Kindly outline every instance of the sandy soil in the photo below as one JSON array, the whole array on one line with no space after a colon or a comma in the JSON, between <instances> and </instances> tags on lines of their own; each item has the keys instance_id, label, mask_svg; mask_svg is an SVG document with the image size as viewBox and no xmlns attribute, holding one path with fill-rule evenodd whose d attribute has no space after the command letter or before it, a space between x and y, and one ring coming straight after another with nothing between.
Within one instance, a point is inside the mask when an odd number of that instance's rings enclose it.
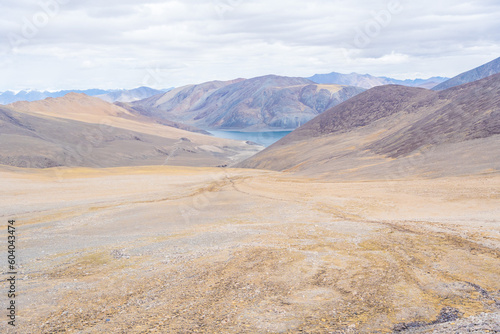
<instances>
[{"instance_id":1,"label":"sandy soil","mask_svg":"<svg viewBox=\"0 0 500 334\"><path fill-rule=\"evenodd\" d=\"M148 167L102 169L61 169L27 170L5 167L0 169L0 217L3 236L8 219L16 219L18 228L18 259L20 263L17 333L339 333L387 333L411 323L432 323L444 308L456 310L462 318L500 311L500 174L487 174L470 177L359 182L320 181L276 172L214 168ZM0 323L0 332L15 332L7 328L5 318ZM1 248L6 249L6 237L1 237Z\"/></svg>"}]
</instances>

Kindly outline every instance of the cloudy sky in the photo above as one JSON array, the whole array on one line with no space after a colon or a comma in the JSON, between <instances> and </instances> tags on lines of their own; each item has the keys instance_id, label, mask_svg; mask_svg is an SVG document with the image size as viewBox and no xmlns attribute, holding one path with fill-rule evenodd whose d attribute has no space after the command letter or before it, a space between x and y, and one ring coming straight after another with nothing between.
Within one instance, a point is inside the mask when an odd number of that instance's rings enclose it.
<instances>
[{"instance_id":1,"label":"cloudy sky","mask_svg":"<svg viewBox=\"0 0 500 334\"><path fill-rule=\"evenodd\" d=\"M163 88L218 79L222 80L271 74L291 76L310 76L316 73L353 72L390 76L398 79L437 76L452 76L500 56L500 0L461 1L457 0L300 0L184 0L180 1L156 0L5 0L0 3L0 33L3 39L0 45L0 90L39 89L132 88L140 86Z\"/></svg>"}]
</instances>

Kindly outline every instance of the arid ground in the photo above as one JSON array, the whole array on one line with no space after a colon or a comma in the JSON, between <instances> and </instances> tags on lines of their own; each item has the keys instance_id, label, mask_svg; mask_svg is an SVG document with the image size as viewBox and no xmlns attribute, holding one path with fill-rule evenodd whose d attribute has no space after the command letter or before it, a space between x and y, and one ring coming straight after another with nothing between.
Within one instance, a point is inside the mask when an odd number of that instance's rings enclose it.
<instances>
[{"instance_id":1,"label":"arid ground","mask_svg":"<svg viewBox=\"0 0 500 334\"><path fill-rule=\"evenodd\" d=\"M343 333L387 333L415 322L432 323L444 308L464 317L500 311L500 175L496 173L465 177L342 182L310 179L286 173L241 169L169 167L159 166L98 169L71 168L28 169L0 168L0 220L16 219L18 233L17 256L20 264L17 333ZM0 323L0 332L13 332L3 319ZM6 223L1 223L4 237Z\"/></svg>"}]
</instances>

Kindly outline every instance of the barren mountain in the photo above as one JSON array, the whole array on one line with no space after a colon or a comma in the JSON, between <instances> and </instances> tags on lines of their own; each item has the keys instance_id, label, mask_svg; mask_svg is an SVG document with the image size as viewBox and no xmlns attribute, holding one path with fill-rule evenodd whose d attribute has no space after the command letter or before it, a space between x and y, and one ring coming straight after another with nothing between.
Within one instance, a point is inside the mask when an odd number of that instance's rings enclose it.
<instances>
[{"instance_id":1,"label":"barren mountain","mask_svg":"<svg viewBox=\"0 0 500 334\"><path fill-rule=\"evenodd\" d=\"M70 93L58 98L47 98L43 100L29 102L25 101L19 101L6 106L16 110L26 112L53 116L63 118L94 122L105 117L111 117L132 118L135 116L124 109L95 97L91 97L81 93Z\"/></svg>"},{"instance_id":2,"label":"barren mountain","mask_svg":"<svg viewBox=\"0 0 500 334\"><path fill-rule=\"evenodd\" d=\"M191 132L160 124L141 116L137 116L120 107L83 94L72 93L60 98L49 98L43 101L29 102L18 102L1 109L0 122L0 164L25 167L81 166L102 167L138 165L165 165L209 166L230 165L257 152L262 147L238 141L222 139Z\"/></svg>"},{"instance_id":3,"label":"barren mountain","mask_svg":"<svg viewBox=\"0 0 500 334\"><path fill-rule=\"evenodd\" d=\"M335 177L374 178L396 178L409 175L430 176L458 175L500 170L498 159L500 155L500 73L479 81L438 92L417 88L390 85L373 88L327 111L253 157L239 165L243 167L298 171L310 175Z\"/></svg>"},{"instance_id":4,"label":"barren mountain","mask_svg":"<svg viewBox=\"0 0 500 334\"><path fill-rule=\"evenodd\" d=\"M243 78L230 81L213 81L195 85L189 85L176 88L164 94L155 96L132 103L129 105L144 115L172 120L176 120L180 117L175 117L171 118L171 116L178 115L195 108L200 104L204 102L207 97L213 92L222 87L244 80Z\"/></svg>"},{"instance_id":5,"label":"barren mountain","mask_svg":"<svg viewBox=\"0 0 500 334\"><path fill-rule=\"evenodd\" d=\"M475 81L500 72L500 57L494 60L483 65L473 69L460 74L432 88L432 89L437 91L446 89L467 83Z\"/></svg>"},{"instance_id":6,"label":"barren mountain","mask_svg":"<svg viewBox=\"0 0 500 334\"><path fill-rule=\"evenodd\" d=\"M219 87L211 83L174 90L162 96L132 103L131 107L146 115L159 117L200 127L206 129L248 129L252 130L275 129L293 129L311 119L325 110L346 100L360 93L364 89L334 85L319 85L303 78L293 78L270 75L246 80L242 80Z\"/></svg>"},{"instance_id":7,"label":"barren mountain","mask_svg":"<svg viewBox=\"0 0 500 334\"><path fill-rule=\"evenodd\" d=\"M64 118L92 123L110 125L130 130L148 133L158 135L158 128L162 136L166 135L162 131L166 128L160 125L165 125L188 131L207 134L207 132L197 128L179 123L154 118L141 115L135 110L130 108L127 104L118 102L114 104L108 103L97 97L90 97L84 94L74 93L70 93L60 98L50 98L40 101L27 102L23 101L17 102L7 106L16 110L28 113L47 115L60 118Z\"/></svg>"}]
</instances>

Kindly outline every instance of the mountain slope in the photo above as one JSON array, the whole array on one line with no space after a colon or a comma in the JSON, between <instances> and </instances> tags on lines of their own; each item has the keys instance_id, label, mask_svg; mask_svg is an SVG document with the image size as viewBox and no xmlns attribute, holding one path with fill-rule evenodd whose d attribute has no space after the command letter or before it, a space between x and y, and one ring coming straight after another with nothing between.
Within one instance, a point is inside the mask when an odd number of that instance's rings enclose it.
<instances>
[{"instance_id":1,"label":"mountain slope","mask_svg":"<svg viewBox=\"0 0 500 334\"><path fill-rule=\"evenodd\" d=\"M245 79L235 79L237 80L225 81L213 81L195 85L189 85L176 88L161 95L157 95L143 100L130 103L130 107L134 108L142 114L148 116L152 116L160 118L167 118L166 114L180 114L191 109L196 108L198 104L202 103L210 94L220 88Z\"/></svg>"},{"instance_id":2,"label":"mountain slope","mask_svg":"<svg viewBox=\"0 0 500 334\"><path fill-rule=\"evenodd\" d=\"M325 110L363 91L363 89L336 85L319 85L303 78L293 78L270 75L246 80L241 79L228 84L220 84L208 83L174 90L160 97L156 97L131 103L130 106L142 114L167 119L192 125L205 129L222 129L273 130L295 128L311 119Z\"/></svg>"},{"instance_id":3,"label":"mountain slope","mask_svg":"<svg viewBox=\"0 0 500 334\"><path fill-rule=\"evenodd\" d=\"M192 132L199 133L207 135L213 135L208 132L199 128L185 124L167 120L151 116L147 117L141 114L136 110L132 108L129 104L122 102L114 102L115 105L124 109L128 111L137 117L142 118L146 118L151 121L160 124Z\"/></svg>"},{"instance_id":4,"label":"mountain slope","mask_svg":"<svg viewBox=\"0 0 500 334\"><path fill-rule=\"evenodd\" d=\"M60 98L48 98L44 100L31 102L21 101L10 104L8 107L22 112L68 119L91 123L108 125L133 131L137 131L156 135L165 136L165 127L162 125L166 125L186 130L199 132L201 130L175 123L162 124L126 108L127 105L108 103L97 97L90 97L81 93L70 93Z\"/></svg>"},{"instance_id":5,"label":"mountain slope","mask_svg":"<svg viewBox=\"0 0 500 334\"><path fill-rule=\"evenodd\" d=\"M127 165L160 164L168 157L169 148L174 144L175 140L145 134L112 127L108 127L103 130L99 125L71 120L22 113L2 107L0 111L0 164L20 167L35 168L40 168L62 166L75 166L106 167Z\"/></svg>"},{"instance_id":6,"label":"mountain slope","mask_svg":"<svg viewBox=\"0 0 500 334\"><path fill-rule=\"evenodd\" d=\"M228 140L191 132L160 124L141 116L134 115L125 109L97 98L75 93L71 93L63 97L31 102L18 102L1 108L0 127L0 164L24 167L82 166L101 167L158 164L196 166L208 166L231 165L259 151L262 147L239 141Z\"/></svg>"},{"instance_id":7,"label":"mountain slope","mask_svg":"<svg viewBox=\"0 0 500 334\"><path fill-rule=\"evenodd\" d=\"M437 91L446 89L467 83L475 81L500 72L500 57L494 60L483 65L466 72L460 74L432 88L432 89Z\"/></svg>"},{"instance_id":8,"label":"mountain slope","mask_svg":"<svg viewBox=\"0 0 500 334\"><path fill-rule=\"evenodd\" d=\"M253 157L241 163L240 167L295 171L313 176L325 176L339 178L395 178L411 176L427 176L458 175L500 170L500 91L500 73L479 81L438 92L423 89L398 86L385 86L373 88L327 111Z\"/></svg>"},{"instance_id":9,"label":"mountain slope","mask_svg":"<svg viewBox=\"0 0 500 334\"><path fill-rule=\"evenodd\" d=\"M316 83L325 84L334 84L354 86L369 89L378 86L391 84L395 84L413 87L430 88L448 79L449 78L437 77L432 77L428 79L401 80L385 77L377 77L367 74L362 75L357 73L345 74L334 72L327 74L316 74L308 79Z\"/></svg>"}]
</instances>

